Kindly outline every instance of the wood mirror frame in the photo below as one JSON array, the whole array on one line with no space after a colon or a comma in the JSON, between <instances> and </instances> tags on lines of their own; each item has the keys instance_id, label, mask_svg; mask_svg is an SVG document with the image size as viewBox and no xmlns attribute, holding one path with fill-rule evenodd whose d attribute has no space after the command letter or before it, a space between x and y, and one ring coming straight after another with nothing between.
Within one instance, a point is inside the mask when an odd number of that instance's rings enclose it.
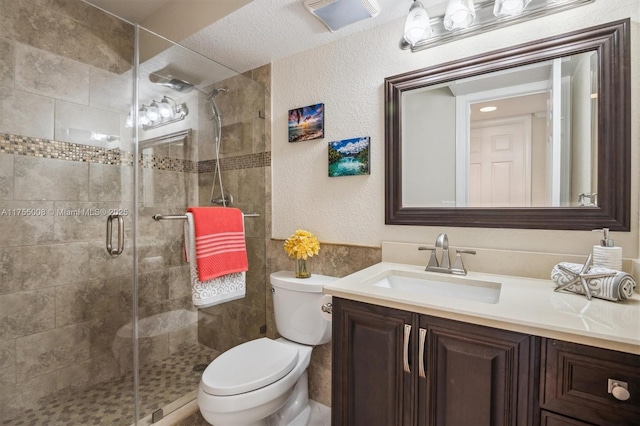
<instances>
[{"instance_id":1,"label":"wood mirror frame","mask_svg":"<svg viewBox=\"0 0 640 426\"><path fill-rule=\"evenodd\" d=\"M583 230L590 230L604 227L617 231L630 231L631 124L630 20L626 19L475 56L386 78L385 90L385 224L397 225ZM445 82L580 53L596 50L598 57L598 113L597 121L598 160L597 181L598 207L478 208L402 207L402 159L401 98L403 92Z\"/></svg>"}]
</instances>

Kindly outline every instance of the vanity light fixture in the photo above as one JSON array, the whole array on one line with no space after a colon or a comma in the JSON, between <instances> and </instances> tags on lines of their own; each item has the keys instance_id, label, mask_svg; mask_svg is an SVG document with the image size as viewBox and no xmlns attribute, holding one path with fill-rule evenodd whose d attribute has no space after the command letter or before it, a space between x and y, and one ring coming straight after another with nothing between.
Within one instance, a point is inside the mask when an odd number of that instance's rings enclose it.
<instances>
[{"instance_id":1,"label":"vanity light fixture","mask_svg":"<svg viewBox=\"0 0 640 426\"><path fill-rule=\"evenodd\" d=\"M426 10L419 0L414 0L409 10L409 13L405 22L404 33L403 40L413 48L416 44L429 38L432 32L430 20Z\"/></svg>"},{"instance_id":2,"label":"vanity light fixture","mask_svg":"<svg viewBox=\"0 0 640 426\"><path fill-rule=\"evenodd\" d=\"M142 105L138 114L139 126L145 130L149 130L183 120L188 115L189 111L186 103L179 104L173 99L165 95L161 101L152 100L150 106ZM133 127L133 118L131 112L126 119L126 127Z\"/></svg>"},{"instance_id":3,"label":"vanity light fixture","mask_svg":"<svg viewBox=\"0 0 640 426\"><path fill-rule=\"evenodd\" d=\"M492 112L497 110L497 107L493 106L487 106L479 109L480 112Z\"/></svg>"},{"instance_id":4,"label":"vanity light fixture","mask_svg":"<svg viewBox=\"0 0 640 426\"><path fill-rule=\"evenodd\" d=\"M429 19L427 12L418 0L413 0L405 24L404 33L400 43L400 49L408 49L415 52L440 44L488 31L508 26L591 3L596 0L448 0L445 14Z\"/></svg>"},{"instance_id":5,"label":"vanity light fixture","mask_svg":"<svg viewBox=\"0 0 640 426\"><path fill-rule=\"evenodd\" d=\"M475 19L476 14L475 11L475 6L473 0L449 0L447 5L443 23L446 30L450 31L458 29L463 29L469 27Z\"/></svg>"}]
</instances>

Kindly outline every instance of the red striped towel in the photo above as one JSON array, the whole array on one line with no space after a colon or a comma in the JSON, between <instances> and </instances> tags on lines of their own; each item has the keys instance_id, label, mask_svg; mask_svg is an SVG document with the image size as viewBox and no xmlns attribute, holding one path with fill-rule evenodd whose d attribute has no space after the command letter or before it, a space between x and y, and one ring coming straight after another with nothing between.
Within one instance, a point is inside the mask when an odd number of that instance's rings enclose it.
<instances>
[{"instance_id":1,"label":"red striped towel","mask_svg":"<svg viewBox=\"0 0 640 426\"><path fill-rule=\"evenodd\" d=\"M193 214L195 229L195 248L198 273L200 281L210 280L228 274L247 271L248 267L244 230L244 218L242 213L239 209L222 207L190 207L186 210Z\"/></svg>"}]
</instances>

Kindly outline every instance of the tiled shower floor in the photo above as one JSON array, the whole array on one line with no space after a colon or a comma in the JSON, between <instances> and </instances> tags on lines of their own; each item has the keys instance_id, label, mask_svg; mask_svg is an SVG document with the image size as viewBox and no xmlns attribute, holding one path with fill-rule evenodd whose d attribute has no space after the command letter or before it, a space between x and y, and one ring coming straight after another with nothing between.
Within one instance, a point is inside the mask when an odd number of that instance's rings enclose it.
<instances>
[{"instance_id":1,"label":"tiled shower floor","mask_svg":"<svg viewBox=\"0 0 640 426\"><path fill-rule=\"evenodd\" d=\"M25 411L19 418L1 423L2 425L21 426L25 425L76 426L98 425L113 426L128 426L134 423L133 404L132 373L119 378L93 386L80 392L43 404L43 408ZM203 345L195 345L164 360L141 368L139 393L140 405L140 418L144 417L189 393L196 390L202 373L192 371L193 367L198 364L207 364L217 356L217 352Z\"/></svg>"}]
</instances>

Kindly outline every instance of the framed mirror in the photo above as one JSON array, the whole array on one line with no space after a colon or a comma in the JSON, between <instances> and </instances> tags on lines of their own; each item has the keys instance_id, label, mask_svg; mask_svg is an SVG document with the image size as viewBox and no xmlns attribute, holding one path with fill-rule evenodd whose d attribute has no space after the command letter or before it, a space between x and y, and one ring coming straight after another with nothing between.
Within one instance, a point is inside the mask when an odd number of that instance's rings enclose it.
<instances>
[{"instance_id":1,"label":"framed mirror","mask_svg":"<svg viewBox=\"0 0 640 426\"><path fill-rule=\"evenodd\" d=\"M578 31L391 77L385 79L385 109L386 223L406 225L588 230L605 227L619 231L628 231L630 226L630 62L629 19Z\"/></svg>"}]
</instances>

